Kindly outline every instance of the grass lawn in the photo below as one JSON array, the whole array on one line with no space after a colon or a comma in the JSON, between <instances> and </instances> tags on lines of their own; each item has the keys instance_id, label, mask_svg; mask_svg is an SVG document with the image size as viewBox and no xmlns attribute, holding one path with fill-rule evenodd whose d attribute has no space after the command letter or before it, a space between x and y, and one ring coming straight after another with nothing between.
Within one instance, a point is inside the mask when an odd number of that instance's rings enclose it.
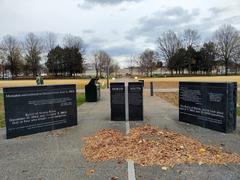
<instances>
[{"instance_id":1,"label":"grass lawn","mask_svg":"<svg viewBox=\"0 0 240 180\"><path fill-rule=\"evenodd\" d=\"M140 78L138 79L143 79L145 82L145 88L149 88L150 86L150 82L153 82L154 88L178 88L179 81L191 81L216 82L238 82L236 83L240 84L240 76L208 76L204 77L198 76L194 76L196 77L175 77L157 78Z\"/></svg>"},{"instance_id":2,"label":"grass lawn","mask_svg":"<svg viewBox=\"0 0 240 180\"><path fill-rule=\"evenodd\" d=\"M0 92L0 128L5 127L4 111L3 96L2 92L1 94ZM85 101L85 94L83 93L77 93L77 106L78 106L82 105Z\"/></svg>"},{"instance_id":3,"label":"grass lawn","mask_svg":"<svg viewBox=\"0 0 240 180\"><path fill-rule=\"evenodd\" d=\"M90 79L56 79L54 80L44 80L44 84L47 85L67 84L76 84L77 89L84 89L86 84L88 84L90 80ZM7 87L25 86L31 86L36 85L36 81L34 80L0 80L0 88ZM102 79L104 80L99 80L100 83L102 88L106 87L106 80Z\"/></svg>"},{"instance_id":4,"label":"grass lawn","mask_svg":"<svg viewBox=\"0 0 240 180\"><path fill-rule=\"evenodd\" d=\"M82 105L85 101L85 93L77 93L77 106L78 106Z\"/></svg>"},{"instance_id":5,"label":"grass lawn","mask_svg":"<svg viewBox=\"0 0 240 180\"><path fill-rule=\"evenodd\" d=\"M237 116L240 116L240 107L237 107Z\"/></svg>"}]
</instances>

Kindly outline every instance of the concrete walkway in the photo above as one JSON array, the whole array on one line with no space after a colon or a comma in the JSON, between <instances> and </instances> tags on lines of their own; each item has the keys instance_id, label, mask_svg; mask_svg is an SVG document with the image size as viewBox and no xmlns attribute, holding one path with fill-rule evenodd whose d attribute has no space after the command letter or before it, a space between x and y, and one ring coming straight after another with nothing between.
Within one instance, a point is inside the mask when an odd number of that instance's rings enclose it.
<instances>
[{"instance_id":1,"label":"concrete walkway","mask_svg":"<svg viewBox=\"0 0 240 180\"><path fill-rule=\"evenodd\" d=\"M192 125L184 123L178 121L178 108L155 96L154 97L144 96L144 112L145 122L131 122L130 124L131 128L138 126L145 123L157 126L163 129L175 131L197 139L206 144L216 145L225 149L232 152L240 153L240 131L239 120L238 123L238 129L235 133L231 134L226 134ZM135 165L135 171L138 177L142 177L140 179L183 179L203 180L207 179L220 180L233 179L235 180L240 179L240 165L236 165L230 164L232 165L179 165L167 171L162 171L157 167L142 167L138 165Z\"/></svg>"},{"instance_id":2,"label":"concrete walkway","mask_svg":"<svg viewBox=\"0 0 240 180\"><path fill-rule=\"evenodd\" d=\"M37 179L52 180L52 179L73 180L77 179L110 180L117 176L119 180L124 180L128 179L129 170L127 162L109 161L94 163L86 162L81 153L81 149L83 146L83 137L95 134L98 130L106 128L113 128L121 130L124 134L126 131L126 122L110 122L110 96L108 90L103 90L101 101L94 103L85 103L78 108L78 126L61 130L60 136L55 136L49 132L36 134L19 138L8 140L5 139L5 129L0 129L0 180L8 179L13 180ZM225 134L195 126L178 122L178 109L170 104L157 97L144 96L144 112L145 122L130 122L130 128L146 123L158 126L163 129L167 129L176 131L196 138L204 143L218 145L230 151L240 153L240 127L238 127L238 131L233 134ZM134 169L136 180L179 179L217 179L228 179L234 180L240 179L240 165L224 165L220 166L212 165L180 165L166 171L161 170L159 166L153 167L142 167L135 164ZM96 170L91 174L86 173L92 169Z\"/></svg>"}]
</instances>

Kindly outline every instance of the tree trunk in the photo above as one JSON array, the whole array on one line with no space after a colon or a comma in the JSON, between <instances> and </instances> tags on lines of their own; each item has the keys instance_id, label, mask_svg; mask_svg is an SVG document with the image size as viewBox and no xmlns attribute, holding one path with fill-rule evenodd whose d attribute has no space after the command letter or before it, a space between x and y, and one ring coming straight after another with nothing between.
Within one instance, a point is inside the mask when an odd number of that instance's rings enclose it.
<instances>
[{"instance_id":1,"label":"tree trunk","mask_svg":"<svg viewBox=\"0 0 240 180\"><path fill-rule=\"evenodd\" d=\"M100 77L99 76L99 72L97 68L95 69L96 71L96 78Z\"/></svg>"},{"instance_id":2,"label":"tree trunk","mask_svg":"<svg viewBox=\"0 0 240 180\"><path fill-rule=\"evenodd\" d=\"M228 73L228 58L225 58L225 74L227 77Z\"/></svg>"}]
</instances>

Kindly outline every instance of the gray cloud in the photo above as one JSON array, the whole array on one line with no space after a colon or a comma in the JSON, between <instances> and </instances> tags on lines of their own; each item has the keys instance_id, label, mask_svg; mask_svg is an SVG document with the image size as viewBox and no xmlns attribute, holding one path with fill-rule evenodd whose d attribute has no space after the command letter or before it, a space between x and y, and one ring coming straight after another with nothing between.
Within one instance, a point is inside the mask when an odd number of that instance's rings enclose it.
<instances>
[{"instance_id":1,"label":"gray cloud","mask_svg":"<svg viewBox=\"0 0 240 180\"><path fill-rule=\"evenodd\" d=\"M80 4L79 2L77 6L80 8L86 9L90 9L94 7L96 5L100 5L102 6L109 5L113 6L111 5L118 5L124 2L139 2L143 0L83 0Z\"/></svg>"},{"instance_id":2,"label":"gray cloud","mask_svg":"<svg viewBox=\"0 0 240 180\"><path fill-rule=\"evenodd\" d=\"M219 15L227 11L229 9L227 7L223 8L213 7L208 10L215 16Z\"/></svg>"},{"instance_id":3,"label":"gray cloud","mask_svg":"<svg viewBox=\"0 0 240 180\"><path fill-rule=\"evenodd\" d=\"M102 49L102 47L105 47L103 46L109 42L105 39L93 36L93 37L90 38L92 39L87 40L87 44L89 45L89 51L91 51L95 49Z\"/></svg>"},{"instance_id":4,"label":"gray cloud","mask_svg":"<svg viewBox=\"0 0 240 180\"><path fill-rule=\"evenodd\" d=\"M92 4L87 2L82 2L84 3L78 3L77 6L78 7L82 9L86 9L86 10L94 8L93 7L93 5Z\"/></svg>"},{"instance_id":5,"label":"gray cloud","mask_svg":"<svg viewBox=\"0 0 240 180\"><path fill-rule=\"evenodd\" d=\"M203 40L207 40L211 39L213 34L217 28L223 24L231 24L234 26L240 26L240 15L228 16L225 15L225 12L231 12L231 8L227 7L223 8L213 7L209 9L210 15L207 17L201 19L200 13L200 9L193 9L190 11L185 9L181 7L172 7L174 8L165 9L154 13L150 16L146 16L139 19L138 25L131 29L127 32L126 39L133 41L144 38L146 43L152 43L156 41L157 37L163 32L170 30L180 33L186 28L192 28L198 30L201 35Z\"/></svg>"},{"instance_id":6,"label":"gray cloud","mask_svg":"<svg viewBox=\"0 0 240 180\"><path fill-rule=\"evenodd\" d=\"M92 4L110 5L112 5L121 4L123 2L138 2L143 0L86 0L84 1Z\"/></svg>"},{"instance_id":7,"label":"gray cloud","mask_svg":"<svg viewBox=\"0 0 240 180\"><path fill-rule=\"evenodd\" d=\"M103 49L107 52L112 56L127 56L139 53L141 51L131 45L124 45L122 46L117 46Z\"/></svg>"},{"instance_id":8,"label":"gray cloud","mask_svg":"<svg viewBox=\"0 0 240 180\"><path fill-rule=\"evenodd\" d=\"M82 33L88 34L92 34L96 32L90 29L86 29L82 31L84 32Z\"/></svg>"},{"instance_id":9,"label":"gray cloud","mask_svg":"<svg viewBox=\"0 0 240 180\"><path fill-rule=\"evenodd\" d=\"M127 11L127 8L121 8L120 11L122 12Z\"/></svg>"},{"instance_id":10,"label":"gray cloud","mask_svg":"<svg viewBox=\"0 0 240 180\"><path fill-rule=\"evenodd\" d=\"M218 8L214 7L216 8L211 8L208 10L212 13L211 14L209 17L202 19L201 23L198 26L198 28L202 35L204 39L211 39L214 32L217 28L224 24L230 24L234 26L239 26L240 24L240 15L228 16L226 18L225 12L227 12L231 11L231 8Z\"/></svg>"},{"instance_id":11,"label":"gray cloud","mask_svg":"<svg viewBox=\"0 0 240 180\"><path fill-rule=\"evenodd\" d=\"M199 15L199 9L194 9L191 11L186 10L180 7L175 7L159 11L152 14L152 16L148 17L144 17L139 20L139 25L138 25L129 31L127 36L125 37L129 40L134 40L140 36L145 37L150 41L156 40L160 33L166 31L170 29L177 30L183 27L188 25L193 22L195 18Z\"/></svg>"}]
</instances>

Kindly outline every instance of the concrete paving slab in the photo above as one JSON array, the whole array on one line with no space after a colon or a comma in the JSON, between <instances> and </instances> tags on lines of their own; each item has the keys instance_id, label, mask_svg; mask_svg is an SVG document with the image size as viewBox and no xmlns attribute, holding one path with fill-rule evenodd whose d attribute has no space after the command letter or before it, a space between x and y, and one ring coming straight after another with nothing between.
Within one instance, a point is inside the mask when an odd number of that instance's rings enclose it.
<instances>
[{"instance_id":1,"label":"concrete paving slab","mask_svg":"<svg viewBox=\"0 0 240 180\"><path fill-rule=\"evenodd\" d=\"M149 96L144 96L144 114L145 120L142 122L131 122L130 124L131 128L144 124L150 124L158 127L162 129L174 131L178 132L183 134L197 139L203 143L212 145L216 145L222 147L226 150L240 154L240 135L239 131L240 127L238 122L238 131L232 134L226 134L219 132L207 129L193 125L184 123L178 121L178 108L172 105L156 96L151 97ZM142 167L135 164L136 178L140 180L151 179L164 179L168 180L177 179L212 179L228 179L235 180L240 179L240 165L233 164L225 165L202 165L195 164L191 165L179 165L164 172L159 166L151 167Z\"/></svg>"},{"instance_id":2,"label":"concrete paving slab","mask_svg":"<svg viewBox=\"0 0 240 180\"><path fill-rule=\"evenodd\" d=\"M11 180L40 179L63 179L61 180L90 179L96 180L103 179L110 179L113 177L117 177L121 179L127 179L127 162L110 161L95 163L88 163L83 157L81 153L81 149L83 146L83 137L95 134L99 130L106 128L113 128L118 129L125 133L125 122L110 122L110 101L108 92L103 92L101 101L94 103L84 103L78 110L78 120L79 126L68 128L61 130L62 135L55 137L49 132L36 134L19 138L7 140L5 138L5 129L0 130L1 137L0 142L0 180L11 179ZM89 175L87 172L92 169L96 172Z\"/></svg>"}]
</instances>

